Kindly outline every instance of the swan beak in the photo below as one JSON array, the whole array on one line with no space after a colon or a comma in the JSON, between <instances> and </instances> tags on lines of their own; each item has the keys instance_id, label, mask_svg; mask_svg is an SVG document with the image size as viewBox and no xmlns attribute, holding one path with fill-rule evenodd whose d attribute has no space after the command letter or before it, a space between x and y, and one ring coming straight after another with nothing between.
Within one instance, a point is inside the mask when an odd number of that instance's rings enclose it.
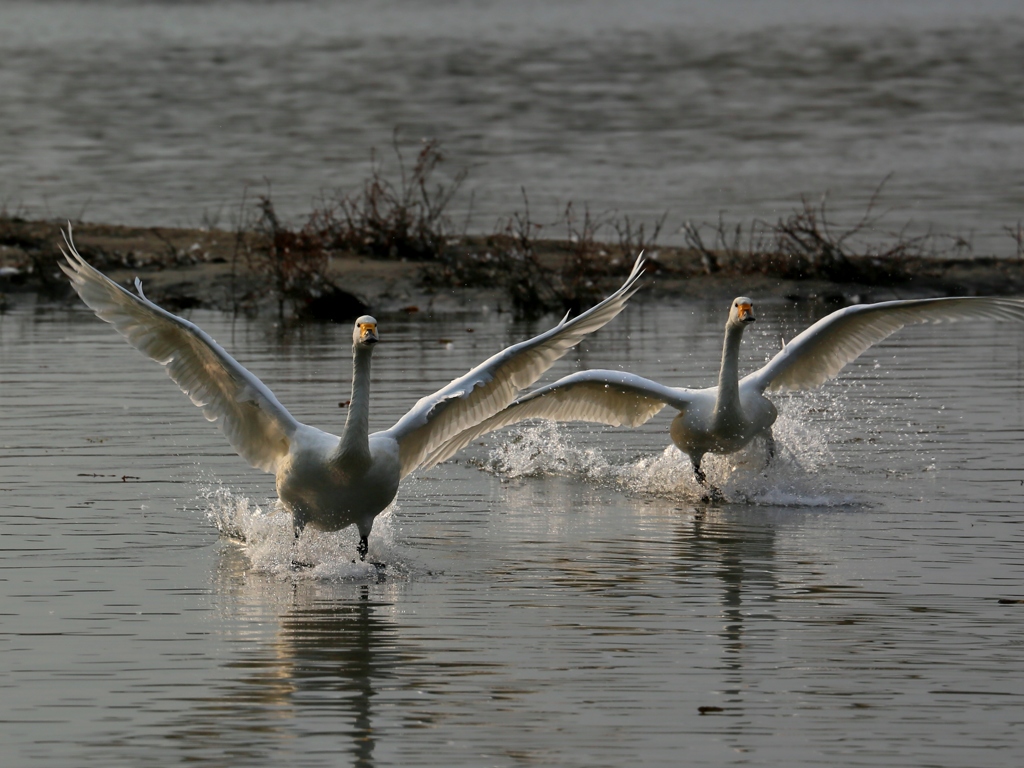
<instances>
[{"instance_id":1,"label":"swan beak","mask_svg":"<svg viewBox=\"0 0 1024 768\"><path fill-rule=\"evenodd\" d=\"M359 339L360 343L369 344L375 344L380 340L377 331L377 327L375 323L359 323Z\"/></svg>"},{"instance_id":2,"label":"swan beak","mask_svg":"<svg viewBox=\"0 0 1024 768\"><path fill-rule=\"evenodd\" d=\"M738 317L741 322L748 323L756 321L751 304L739 304L737 307L737 311Z\"/></svg>"}]
</instances>

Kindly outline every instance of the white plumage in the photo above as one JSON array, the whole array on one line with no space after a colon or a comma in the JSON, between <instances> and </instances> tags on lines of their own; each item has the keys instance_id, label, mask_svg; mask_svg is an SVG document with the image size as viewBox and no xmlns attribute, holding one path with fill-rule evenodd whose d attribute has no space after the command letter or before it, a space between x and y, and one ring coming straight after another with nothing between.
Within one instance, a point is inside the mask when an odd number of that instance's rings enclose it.
<instances>
[{"instance_id":1,"label":"white plumage","mask_svg":"<svg viewBox=\"0 0 1024 768\"><path fill-rule=\"evenodd\" d=\"M772 428L777 416L776 408L764 394L768 390L814 389L835 376L863 352L905 326L918 323L984 319L1019 322L1024 321L1024 300L965 297L896 301L846 307L823 318L795 337L766 365L740 380L738 374L739 350L744 326L755 320L751 300L741 296L732 302L726 329L718 386L698 390L669 387L634 374L620 371L590 370L573 374L522 397L503 410L436 449L427 463L439 463L487 432L531 418L602 423L613 426L643 424L668 405L678 410L669 429L673 442L691 458L697 480L708 486L700 462L706 453L733 453L759 437L766 440L770 459L774 451Z\"/></svg>"},{"instance_id":2,"label":"white plumage","mask_svg":"<svg viewBox=\"0 0 1024 768\"><path fill-rule=\"evenodd\" d=\"M378 336L376 319L364 315L354 325L352 398L341 437L298 422L259 379L243 367L199 327L145 299L137 279L138 296L122 288L87 263L75 249L69 228L61 267L84 302L137 349L165 367L170 376L210 420L219 426L237 452L253 466L275 474L278 495L293 514L297 536L306 525L334 531L355 523L360 532L359 555L364 558L374 518L394 500L401 478L423 464L454 438L502 410L575 345L616 317L639 286L642 255L621 288L592 309L571 320L565 318L551 330L505 349L435 393L424 397L390 429L368 435L370 361Z\"/></svg>"}]
</instances>

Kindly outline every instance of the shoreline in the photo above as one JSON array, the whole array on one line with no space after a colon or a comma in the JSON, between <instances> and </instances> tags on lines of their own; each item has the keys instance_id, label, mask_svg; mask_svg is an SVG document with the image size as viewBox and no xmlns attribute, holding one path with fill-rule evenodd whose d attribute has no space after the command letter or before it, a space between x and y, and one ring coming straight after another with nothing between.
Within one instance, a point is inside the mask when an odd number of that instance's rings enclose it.
<instances>
[{"instance_id":1,"label":"shoreline","mask_svg":"<svg viewBox=\"0 0 1024 768\"><path fill-rule=\"evenodd\" d=\"M648 246L647 285L638 297L642 301L702 298L730 299L736 295L841 304L956 295L1024 295L1024 259L990 257L858 257L845 261L838 279L813 275L786 255L718 254L712 266L705 255L687 247ZM194 308L260 313L271 304L264 295L266 277L254 274L245 254L253 253L255 234L230 231L79 223L73 227L76 246L87 260L126 287L139 276L149 297L172 311ZM442 259L426 261L375 258L343 252L329 252L324 273L332 284L358 299L370 312L384 313L400 311L457 312L484 305L510 311L508 264L491 256L508 243L495 236L466 236L449 241ZM62 240L60 224L8 218L0 220L0 298L0 307L17 303L17 295L33 293L55 302L70 301L72 293L56 265ZM571 271L587 285L576 294L582 305L618 286L636 255L617 244L593 242L585 253L580 244L553 240L533 241L531 253L542 280L566 280Z\"/></svg>"}]
</instances>

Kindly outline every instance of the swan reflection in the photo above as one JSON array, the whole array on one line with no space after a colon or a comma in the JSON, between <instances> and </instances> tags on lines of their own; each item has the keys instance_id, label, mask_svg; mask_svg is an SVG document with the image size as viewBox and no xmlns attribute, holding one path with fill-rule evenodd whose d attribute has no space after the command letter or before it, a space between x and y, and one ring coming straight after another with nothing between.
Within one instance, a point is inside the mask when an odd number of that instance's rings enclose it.
<instances>
[{"instance_id":1,"label":"swan reflection","mask_svg":"<svg viewBox=\"0 0 1024 768\"><path fill-rule=\"evenodd\" d=\"M226 600L218 601L227 616L222 616L225 654L222 678L214 682L208 696L192 701L181 721L171 728L172 738L194 763L223 759L226 754L250 762L290 762L298 754L350 754L352 766L373 766L376 741L372 707L379 688L405 656L398 643L388 585L285 580L247 574L248 562L238 547L226 544L216 587Z\"/></svg>"}]
</instances>

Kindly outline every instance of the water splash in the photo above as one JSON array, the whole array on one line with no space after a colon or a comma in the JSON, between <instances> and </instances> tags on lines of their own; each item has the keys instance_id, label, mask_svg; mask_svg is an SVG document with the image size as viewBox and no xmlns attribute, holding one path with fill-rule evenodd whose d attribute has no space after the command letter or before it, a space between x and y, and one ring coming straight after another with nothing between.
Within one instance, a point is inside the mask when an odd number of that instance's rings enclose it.
<instances>
[{"instance_id":1,"label":"water splash","mask_svg":"<svg viewBox=\"0 0 1024 768\"><path fill-rule=\"evenodd\" d=\"M721 489L729 502L757 505L823 507L857 504L857 500L851 493L835 488L822 471L835 463L825 433L812 417L821 408L815 399L787 398L774 429L778 451L774 459L767 467L764 441L756 440L743 450L727 456L706 455L702 464L709 482ZM483 467L494 474L510 478L550 475L575 476L589 481L616 485L634 493L651 495L691 502L701 500L708 492L696 481L689 458L671 444L659 453L619 464L610 461L600 448L584 448L565 435L556 422L546 421L511 432L510 437L492 451Z\"/></svg>"},{"instance_id":2,"label":"water splash","mask_svg":"<svg viewBox=\"0 0 1024 768\"><path fill-rule=\"evenodd\" d=\"M600 480L605 478L614 469L599 448L581 448L565 438L558 424L552 421L543 421L534 426L511 431L509 438L492 451L484 467L501 476L516 478L554 474L574 475Z\"/></svg>"},{"instance_id":3,"label":"water splash","mask_svg":"<svg viewBox=\"0 0 1024 768\"><path fill-rule=\"evenodd\" d=\"M295 540L291 515L277 499L261 503L222 487L208 488L202 495L207 503L207 515L223 536L242 548L249 561L252 572L270 575L280 578L353 581L378 580L383 572L371 562L362 562L354 559L358 537L354 525L337 532L324 532L307 528L299 539ZM396 556L394 515L398 507L393 503L375 519L370 544L369 561L387 562L388 578L408 576L408 566Z\"/></svg>"}]
</instances>

